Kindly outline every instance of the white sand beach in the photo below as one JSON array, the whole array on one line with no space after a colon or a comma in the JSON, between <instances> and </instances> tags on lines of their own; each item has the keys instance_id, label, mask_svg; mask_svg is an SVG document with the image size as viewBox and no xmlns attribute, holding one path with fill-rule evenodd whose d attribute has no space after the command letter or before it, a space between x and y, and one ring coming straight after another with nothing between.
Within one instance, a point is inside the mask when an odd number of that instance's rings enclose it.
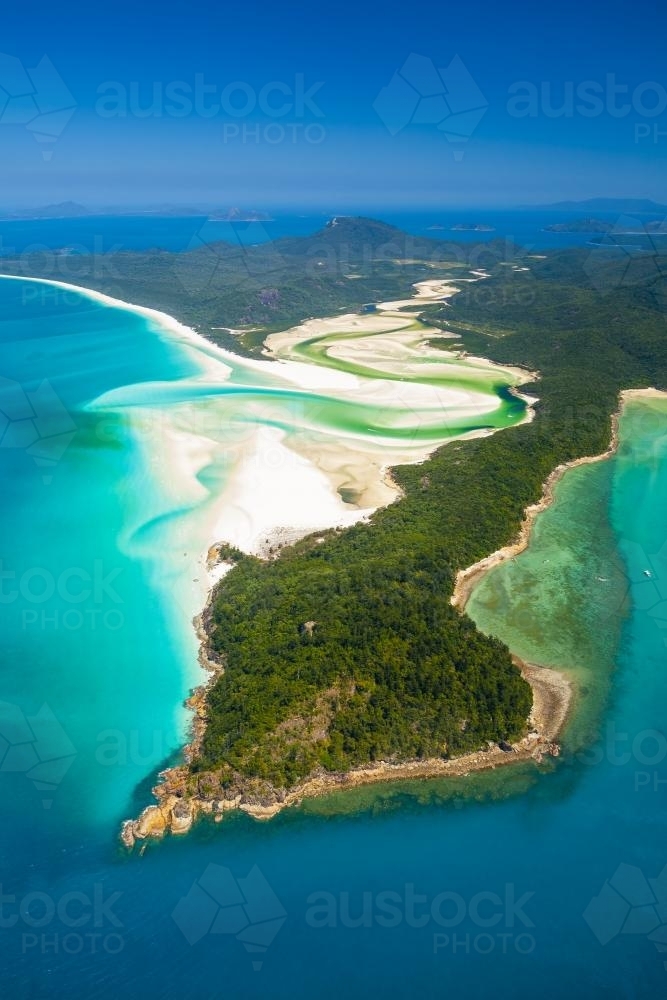
<instances>
[{"instance_id":1,"label":"white sand beach","mask_svg":"<svg viewBox=\"0 0 667 1000\"><path fill-rule=\"evenodd\" d=\"M397 498L400 492L386 474L389 466L423 461L443 441L491 432L475 426L481 418L490 418L501 404L491 385L500 381L516 385L531 378L530 372L496 366L484 359L466 359L428 346L428 338L443 332L416 322L415 307L445 299L459 289L453 282L433 279L415 284L415 298L382 303L372 312L314 319L266 339L266 359L244 359L216 345L167 314L68 283L43 281L48 285L83 294L112 307L129 309L147 317L156 333L185 347L197 373L176 383L147 383L120 388L93 401L91 409L123 410L140 438L150 438L150 447L143 449L169 508L155 512L155 523L166 517L196 518L199 554L195 582L210 581L205 554L213 542L227 542L249 553L264 555L281 543L292 541L315 530L352 524ZM327 338L326 350L316 359L299 355L296 348L317 338ZM335 364L358 366L370 374L343 370Z\"/></svg>"}]
</instances>

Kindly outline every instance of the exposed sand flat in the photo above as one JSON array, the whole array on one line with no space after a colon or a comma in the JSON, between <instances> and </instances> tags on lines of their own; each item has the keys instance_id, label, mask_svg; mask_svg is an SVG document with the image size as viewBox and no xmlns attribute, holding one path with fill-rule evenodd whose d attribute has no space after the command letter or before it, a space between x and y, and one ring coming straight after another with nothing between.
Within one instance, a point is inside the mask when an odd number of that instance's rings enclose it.
<instances>
[{"instance_id":1,"label":"exposed sand flat","mask_svg":"<svg viewBox=\"0 0 667 1000\"><path fill-rule=\"evenodd\" d=\"M155 513L156 524L173 510L195 511L206 539L205 553L212 540L229 542L248 552L261 553L276 533L291 540L320 528L353 523L399 495L385 473L388 466L424 460L439 444L453 436L476 436L490 431L465 428L501 405L489 384L500 379L518 383L530 377L527 373L497 367L481 358L462 361L425 345L425 337L442 332L415 324L415 315L400 312L456 293L458 285L437 278L416 284L414 298L381 304L377 311L312 320L267 339L272 360L242 358L216 345L163 312L121 302L103 294L67 283L28 279L86 295L111 306L129 308L151 319L158 334L181 343L191 355L195 374L175 383L133 385L115 390L94 401L92 408L124 409L139 434L151 438L146 453L165 457L154 474L161 478L166 509ZM293 355L293 348L323 337L331 338L326 355L317 364ZM370 371L371 377L331 366L334 361L350 362ZM393 314L382 313L385 306L392 306ZM441 380L449 384L429 384L428 380ZM347 407L338 418L337 405ZM473 385L480 378L481 392Z\"/></svg>"},{"instance_id":2,"label":"exposed sand flat","mask_svg":"<svg viewBox=\"0 0 667 1000\"><path fill-rule=\"evenodd\" d=\"M500 374L508 376L515 382L514 391L516 392L518 386L535 380L539 378L539 373L531 371L517 366L507 365L497 367L493 364L493 369ZM490 364L489 360L479 356L465 354L465 361L473 365L480 365L487 368ZM535 401L537 397L530 395L530 401Z\"/></svg>"},{"instance_id":3,"label":"exposed sand flat","mask_svg":"<svg viewBox=\"0 0 667 1000\"><path fill-rule=\"evenodd\" d=\"M653 387L642 389L631 389L625 390L622 394L622 400L629 401L636 398L654 399L667 402L667 391L658 389Z\"/></svg>"},{"instance_id":4,"label":"exposed sand flat","mask_svg":"<svg viewBox=\"0 0 667 1000\"><path fill-rule=\"evenodd\" d=\"M240 449L227 487L222 493L212 537L226 541L249 553L263 556L281 534L293 540L317 529L354 524L374 509L345 505L332 488L330 479L325 472L284 444L285 433L270 427L256 427L251 449ZM335 475L345 475L339 459L333 463Z\"/></svg>"},{"instance_id":5,"label":"exposed sand flat","mask_svg":"<svg viewBox=\"0 0 667 1000\"><path fill-rule=\"evenodd\" d=\"M516 372L490 364L482 359L466 357L464 361L455 355L429 348L424 342L423 335L436 335L440 332L427 330L415 334L414 330L408 333L399 331L351 340L346 338L326 348L326 357L378 372L394 378L433 379L445 380L479 379L482 384L484 378L490 383L505 375L514 376Z\"/></svg>"},{"instance_id":6,"label":"exposed sand flat","mask_svg":"<svg viewBox=\"0 0 667 1000\"><path fill-rule=\"evenodd\" d=\"M275 357L283 357L290 348L314 338L320 338L335 334L355 333L373 335L412 326L416 318L414 314L406 315L400 311L407 308L412 309L433 302L437 302L459 291L458 287L446 280L425 280L414 285L415 296L408 299L377 303L374 311L362 314L352 313L331 317L310 319L294 328L269 335L265 341L268 352ZM433 328L433 335L440 331ZM422 330L421 340L426 332Z\"/></svg>"},{"instance_id":7,"label":"exposed sand flat","mask_svg":"<svg viewBox=\"0 0 667 1000\"><path fill-rule=\"evenodd\" d=\"M315 338L352 333L365 334L376 334L412 326L416 317L400 314L388 317L382 313L373 312L365 314L351 313L333 317L311 319L291 329L271 334L267 337L265 343L268 355L277 358L284 357L291 348Z\"/></svg>"},{"instance_id":8,"label":"exposed sand flat","mask_svg":"<svg viewBox=\"0 0 667 1000\"><path fill-rule=\"evenodd\" d=\"M163 442L156 450L166 455L167 493L176 507L198 506L198 516L205 521L208 540L226 541L248 552L265 553L275 537L293 540L319 528L353 523L400 495L385 473L388 466L422 461L460 425L462 437L489 433L484 430L467 431L465 427L498 408L499 401L490 384L500 378L518 382L527 378L527 373L497 367L483 359L460 359L428 347L423 338L441 331L417 325L413 315L355 314L312 320L267 340L276 360L245 359L217 346L166 315L137 306L137 310L156 321L156 331L182 342L191 352L198 373L176 383L134 385L115 390L96 400L93 407L126 408L145 435L146 422L140 412L150 406L152 434L161 433ZM414 306L457 291L453 283L436 280L418 283L415 298L391 306ZM316 364L293 355L293 348L321 336L331 338L329 357ZM329 366L339 358L369 370L372 378ZM331 406L337 401L357 416L329 423ZM123 305L101 294L85 292L110 305ZM318 393L302 400L295 392ZM448 384L429 384L429 380L447 380ZM480 377L481 392L473 384Z\"/></svg>"},{"instance_id":9,"label":"exposed sand flat","mask_svg":"<svg viewBox=\"0 0 667 1000\"><path fill-rule=\"evenodd\" d=\"M330 368L301 361L279 359L271 363L271 373L284 380L290 384L306 390L344 390L357 391L360 387L360 380L353 374L337 369ZM266 362L257 362L258 365L266 366ZM265 366L260 370L265 371Z\"/></svg>"},{"instance_id":10,"label":"exposed sand flat","mask_svg":"<svg viewBox=\"0 0 667 1000\"><path fill-rule=\"evenodd\" d=\"M330 483L339 491L352 495L354 499L346 504L354 503L371 512L396 500L402 493L391 478L390 469L400 465L418 464L424 461L425 452L431 453L440 441L429 443L417 442L411 446L407 441L401 445L388 438L379 455L377 443L370 444L363 439L348 439L342 444L333 440L310 435L305 440L294 434L289 437L289 444L325 473ZM458 434L459 439L469 439L487 436L495 432L488 430L475 430Z\"/></svg>"},{"instance_id":11,"label":"exposed sand flat","mask_svg":"<svg viewBox=\"0 0 667 1000\"><path fill-rule=\"evenodd\" d=\"M460 358L429 346L428 338L448 336L446 332L417 321L419 313L401 311L440 301L459 290L452 282L434 280L417 283L415 298L379 303L374 312L309 320L289 330L271 335L266 339L266 347L271 356L282 361L294 358L298 351L307 353L309 360L319 366L325 366L332 360L352 366L358 366L399 379L414 378L462 379L465 374L480 378L487 377L490 382L500 377L507 377L518 382L527 380L528 374L520 369L498 366L483 358L473 357ZM484 411L483 393L479 393L479 405Z\"/></svg>"},{"instance_id":12,"label":"exposed sand flat","mask_svg":"<svg viewBox=\"0 0 667 1000\"><path fill-rule=\"evenodd\" d=\"M433 279L419 282L414 285L416 295L410 299L381 302L377 304L376 309L382 312L388 312L425 305L430 302L438 302L444 300L458 292L459 288L448 280Z\"/></svg>"}]
</instances>

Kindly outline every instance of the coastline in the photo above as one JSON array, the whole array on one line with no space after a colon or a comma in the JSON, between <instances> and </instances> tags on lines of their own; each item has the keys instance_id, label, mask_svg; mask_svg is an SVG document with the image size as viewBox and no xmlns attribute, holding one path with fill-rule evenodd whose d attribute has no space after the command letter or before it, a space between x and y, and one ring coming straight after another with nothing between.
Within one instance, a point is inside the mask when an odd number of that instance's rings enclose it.
<instances>
[{"instance_id":1,"label":"coastline","mask_svg":"<svg viewBox=\"0 0 667 1000\"><path fill-rule=\"evenodd\" d=\"M324 407L330 396L335 405L380 408L380 431L370 437L350 425L340 434L312 434L304 406L300 424L288 429L247 424L242 437L225 444L227 468L233 470L224 492L210 506L211 521L201 553L214 541L224 540L260 558L277 543L293 542L311 532L350 525L400 498L400 492L385 473L395 466L420 463L445 442L439 422L443 410L463 422L475 421L496 410L497 399L459 387L434 387L426 382L411 385L404 371L392 372L376 366L377 376L369 380L325 365L283 357L268 351L263 359L240 358L164 312L118 299L96 290L67 282L0 274L8 280L36 283L74 293L113 308L124 309L148 319L156 336L183 347L196 368L187 379L196 395L223 393L227 384L253 387L256 375L280 380L275 389L276 398L302 392L322 394ZM174 424L158 415L153 425L161 429L162 445L180 471L177 479L188 484L184 494L187 501L201 493L198 477L205 465L213 463L220 443L201 432L196 422ZM276 336L299 337L350 322L363 333L368 324L388 325L386 316L348 314L312 320ZM526 404L522 422L532 420L534 398L522 396L520 386L534 379L533 372L478 359L483 376L505 377L512 385L513 394ZM142 386L130 386L107 393L90 403L95 409L141 405ZM416 283L414 297L394 304L420 306L458 289L437 279ZM392 437L392 426L401 429L401 411L422 413L420 438ZM462 429L454 436L463 439L494 433L494 429ZM432 350L442 372L453 366L445 352ZM274 496L270 511L261 501L264 488ZM427 351L428 331L421 331L422 347ZM170 404L169 386L159 387ZM297 394L294 406L298 414L302 404ZM403 323L413 323L414 316L401 316ZM422 433L433 421L432 436ZM386 436L380 432L387 413ZM257 482L268 474L271 482Z\"/></svg>"},{"instance_id":2,"label":"coastline","mask_svg":"<svg viewBox=\"0 0 667 1000\"><path fill-rule=\"evenodd\" d=\"M533 704L528 721L529 733L513 745L488 742L486 747L450 759L430 758L395 763L382 761L345 772L333 773L320 769L286 792L267 794L266 790L219 798L190 793L185 788L190 771L183 765L168 769L159 775L163 782L152 789L158 803L147 806L136 820L125 820L119 837L127 849L133 849L137 843L164 836L167 832L178 835L187 833L198 819L207 816L220 823L227 812L238 810L258 820L269 820L286 808L299 805L304 799L325 796L334 792L372 784L446 777L463 779L470 774L531 760L539 765L546 756L559 757L560 748L556 740L566 721L571 707L573 691L571 681L560 672L530 664L512 657L533 690ZM204 652L200 661L213 671L207 685L196 690L186 704L194 710L193 738L184 751L187 762L195 755L206 725L206 690L216 679L220 666L209 662Z\"/></svg>"},{"instance_id":3,"label":"coastline","mask_svg":"<svg viewBox=\"0 0 667 1000\"><path fill-rule=\"evenodd\" d=\"M158 804L148 806L136 820L123 822L120 838L129 850L138 842L168 833L185 834L200 816L209 816L219 823L227 811L239 809L256 819L270 819L286 808L297 805L305 799L370 784L442 777L464 777L472 773L531 760L538 764L548 755L558 757L561 749L556 741L564 729L573 706L575 694L572 681L564 672L546 666L527 663L513 655L514 662L533 690L533 705L528 719L529 733L512 746L495 744L452 759L433 758L396 763L381 762L342 773L329 773L321 769L286 792L267 795L266 791L217 799L190 793L185 787L189 772L184 766L169 769L160 775L162 782L153 789ZM667 398L667 393L654 388L622 390L618 406L611 418L611 439L607 450L595 456L585 456L555 468L544 483L541 500L527 508L517 540L458 573L451 603L462 612L475 585L491 568L525 550L537 516L553 503L555 486L570 468L606 460L618 449L620 417L627 402L634 398ZM206 726L206 687L197 689L188 703L197 714L186 759L192 759ZM216 673L222 665L211 663L207 651L207 634L203 616L198 625L203 644L199 662Z\"/></svg>"},{"instance_id":4,"label":"coastline","mask_svg":"<svg viewBox=\"0 0 667 1000\"><path fill-rule=\"evenodd\" d=\"M128 819L122 823L121 841L131 849L138 840L162 836L168 831L177 834L186 833L200 815L209 815L220 821L225 811L239 809L258 819L267 819L308 797L324 795L336 790L381 782L444 776L464 776L472 772L530 759L540 762L546 753L557 757L561 749L555 740L564 727L571 708L573 691L570 680L561 673L513 659L533 690L533 705L528 721L530 733L512 747L490 744L485 748L451 759L413 760L399 763L383 762L338 774L319 771L285 793L271 789L269 795L238 795L218 800L192 793L184 787L190 774L187 767L177 766L160 773L161 783L152 789L159 804L147 806L136 820ZM199 662L211 673L205 684L193 690L185 704L193 712L192 737L184 749L186 764L195 758L206 727L206 694L223 668L222 664L211 661L207 644L206 613L213 597L216 580L209 574L212 583L204 611L193 620L200 644ZM588 461L596 461L614 452L617 441L617 417L615 413L612 423L612 441L605 455L576 460L555 470L548 479L542 500L527 510L518 549L509 545L464 572L467 585L463 605L478 578L493 565L527 546L534 517L551 503L553 486L568 467ZM530 405L535 399L520 394L518 385L512 391L527 403L526 419L531 420L535 415ZM516 368L526 382L535 379L535 373ZM456 601L452 596L453 605L462 599L457 577ZM390 468L383 468L385 479L390 476Z\"/></svg>"},{"instance_id":5,"label":"coastline","mask_svg":"<svg viewBox=\"0 0 667 1000\"><path fill-rule=\"evenodd\" d=\"M7 279L40 284L57 287L67 291L85 295L100 303L116 308L125 308L129 310L146 316L150 319L155 320L172 333L180 334L184 340L195 341L198 345L215 348L216 346L192 328L187 326L169 314L153 308L132 303L116 298L84 285L77 285L70 282L64 282L56 279L33 277L21 275L0 273L0 279Z\"/></svg>"},{"instance_id":6,"label":"coastline","mask_svg":"<svg viewBox=\"0 0 667 1000\"><path fill-rule=\"evenodd\" d=\"M257 818L267 818L307 797L326 794L337 789L380 782L443 776L459 776L521 760L541 760L545 753L559 753L553 741L565 722L571 699L570 683L561 676L540 677L541 668L514 660L533 689L534 703L530 718L532 731L508 751L495 745L447 761L439 758L398 763L384 762L339 774L317 773L272 802L254 801L254 797L215 801L182 794L183 768L172 768L160 775L164 781L153 790L160 805L147 807L136 821L128 820L123 825L123 842L160 835L168 829L175 833L187 832L197 814L213 813L219 818L227 808L238 808ZM193 620L200 643L199 663L211 673L205 684L193 690L185 705L193 712L191 739L183 751L187 763L195 757L206 725L205 709L207 693L223 666L212 660L207 647L206 614L220 575L208 561L210 587L205 610ZM224 362L235 357L167 314L154 309L125 302L85 287L44 279L18 278L55 286L93 298L116 308L127 308L158 322L159 328L197 345ZM424 282L425 289L417 286L415 299L379 304L384 307L420 306L434 291L455 293L456 286L443 287L441 282ZM527 403L526 421L535 416L529 404L535 399L520 395L519 384L534 379L534 373L516 368L512 372L521 376L521 382L511 390ZM469 570L479 574L496 564L484 560ZM391 467L387 465L382 468L389 487ZM291 367L295 362L279 360L277 365ZM549 504L537 504L533 517ZM478 578L473 574L468 593ZM299 370L312 367L297 362ZM573 464L598 459L581 459ZM473 359L489 365L485 359Z\"/></svg>"},{"instance_id":7,"label":"coastline","mask_svg":"<svg viewBox=\"0 0 667 1000\"><path fill-rule=\"evenodd\" d=\"M571 468L606 460L614 455L618 447L620 418L627 402L634 398L667 398L667 393L654 388L621 390L618 407L611 417L611 437L609 446L605 451L595 456L585 456L557 466L550 474L544 484L541 499L525 509L523 521L516 540L457 573L451 604L463 612L474 588L486 573L499 564L518 555L528 547L534 523L539 514L553 504L556 485Z\"/></svg>"}]
</instances>

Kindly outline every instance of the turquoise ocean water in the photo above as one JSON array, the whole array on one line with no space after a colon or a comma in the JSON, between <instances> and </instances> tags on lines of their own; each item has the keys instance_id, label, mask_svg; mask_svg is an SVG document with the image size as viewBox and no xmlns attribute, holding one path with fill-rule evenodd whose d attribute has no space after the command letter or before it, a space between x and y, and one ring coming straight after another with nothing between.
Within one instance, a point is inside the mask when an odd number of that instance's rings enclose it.
<instances>
[{"instance_id":1,"label":"turquoise ocean water","mask_svg":"<svg viewBox=\"0 0 667 1000\"><path fill-rule=\"evenodd\" d=\"M488 578L470 608L480 625L547 661L574 668L582 709L557 763L542 770L521 767L456 783L433 782L360 792L309 804L261 825L240 815L128 856L117 845L119 821L147 804L156 771L177 754L187 726L182 700L197 678L194 634L184 624L197 607L175 569L176 549L158 586L149 541L170 535L158 518L137 533L138 509L151 510L157 479L122 412L89 407L91 400L131 383L177 381L198 374L194 357L139 315L48 286L0 281L1 444L0 616L3 644L0 720L0 785L4 815L0 830L0 963L5 994L11 998L268 997L532 997L656 997L667 992L661 927L667 922L667 887L658 878L667 862L667 661L665 643L667 557L662 549L667 523L667 408L632 404L623 420L623 448L613 461L583 468L566 477L527 554ZM532 614L516 598L530 583L537 603ZM565 565L553 557L566 541L573 551Z\"/></svg>"}]
</instances>

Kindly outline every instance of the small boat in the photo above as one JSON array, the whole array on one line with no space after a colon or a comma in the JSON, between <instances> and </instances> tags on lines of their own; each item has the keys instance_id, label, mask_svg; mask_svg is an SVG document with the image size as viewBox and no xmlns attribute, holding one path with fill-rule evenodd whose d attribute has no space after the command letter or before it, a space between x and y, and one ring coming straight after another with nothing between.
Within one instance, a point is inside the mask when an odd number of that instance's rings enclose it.
<instances>
[{"instance_id":1,"label":"small boat","mask_svg":"<svg viewBox=\"0 0 667 1000\"><path fill-rule=\"evenodd\" d=\"M601 577L597 576L599 577L596 577L596 580L600 582L609 582L609 578L605 578Z\"/></svg>"},{"instance_id":2,"label":"small boat","mask_svg":"<svg viewBox=\"0 0 667 1000\"><path fill-rule=\"evenodd\" d=\"M643 572L644 576L651 578L652 576L652 574L650 570L648 569L644 569Z\"/></svg>"}]
</instances>

